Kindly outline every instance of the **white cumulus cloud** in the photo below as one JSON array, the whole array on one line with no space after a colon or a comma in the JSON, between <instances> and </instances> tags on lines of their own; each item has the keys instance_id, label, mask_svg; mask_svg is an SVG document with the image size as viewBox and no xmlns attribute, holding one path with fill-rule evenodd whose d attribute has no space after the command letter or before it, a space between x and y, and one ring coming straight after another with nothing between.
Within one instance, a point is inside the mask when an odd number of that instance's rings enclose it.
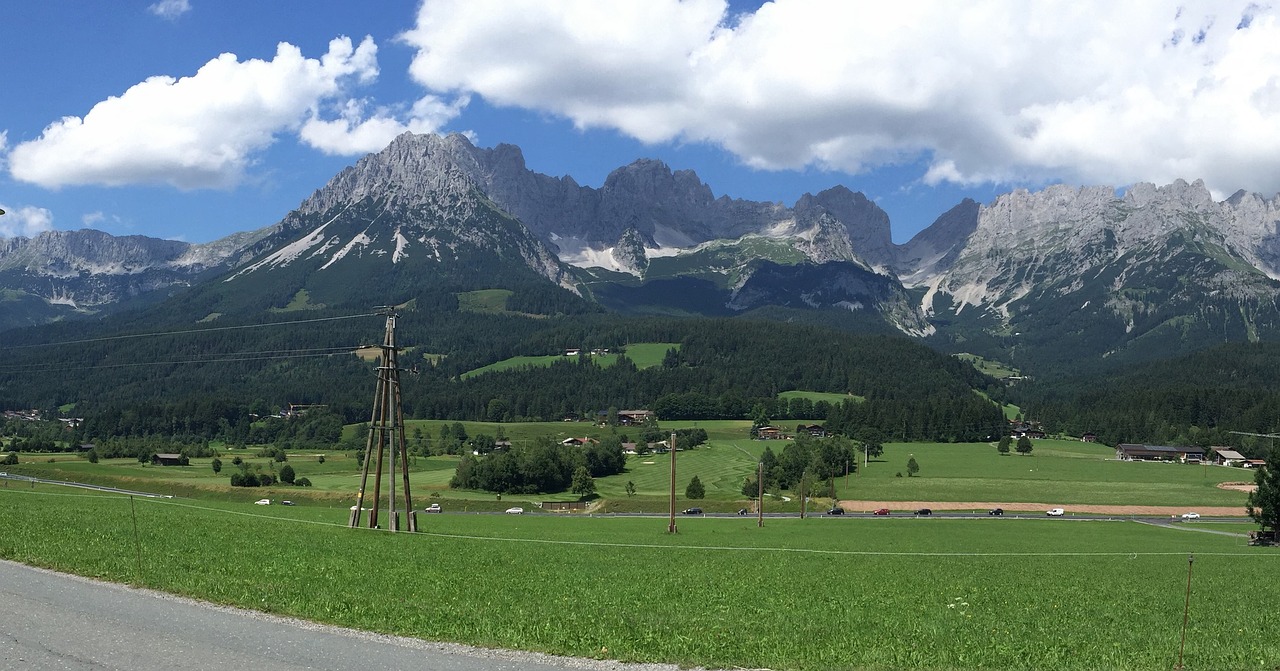
<instances>
[{"instance_id":1,"label":"white cumulus cloud","mask_svg":"<svg viewBox=\"0 0 1280 671\"><path fill-rule=\"evenodd\" d=\"M773 169L813 166L849 172L924 159L931 163L922 181L972 183L1054 180L1117 184L1203 178L1214 190L1280 191L1280 9L1246 0L1206 2L1078 0L877 3L840 0L775 0L748 14L733 15L723 0L563 0L425 0L414 28L400 37L418 50L409 72L433 94L478 95L498 105L521 107L569 119L579 127L615 129L643 141L707 143L725 148L751 166Z\"/></svg>"},{"instance_id":2,"label":"white cumulus cloud","mask_svg":"<svg viewBox=\"0 0 1280 671\"><path fill-rule=\"evenodd\" d=\"M228 52L206 63L193 75L176 79L168 76L151 77L116 96L98 103L83 117L68 116L49 125L37 139L15 145L9 155L9 168L13 178L51 188L85 184L114 186L143 183L164 183L186 189L227 187L240 181L255 152L269 146L280 132L297 130L324 102L342 95L345 82L366 83L377 77L376 46L369 36L356 47L347 36L331 40L328 51L321 59L305 58L296 46L280 42L273 60L241 60Z\"/></svg>"},{"instance_id":3,"label":"white cumulus cloud","mask_svg":"<svg viewBox=\"0 0 1280 671\"><path fill-rule=\"evenodd\" d=\"M0 210L4 210L5 214L0 216L0 238L21 237L32 237L42 232L52 230L53 216L48 209L30 206L26 206L14 208L4 204L0 204Z\"/></svg>"},{"instance_id":4,"label":"white cumulus cloud","mask_svg":"<svg viewBox=\"0 0 1280 671\"><path fill-rule=\"evenodd\" d=\"M305 122L299 132L300 138L309 145L325 153L335 155L357 155L377 151L383 148L395 137L404 132L424 133L435 132L459 114L469 101L469 96L460 96L451 101L429 94L413 104L405 121L400 121L393 110L381 107L369 113L367 101L354 99L347 100L338 111L338 118L327 120L314 116Z\"/></svg>"}]
</instances>

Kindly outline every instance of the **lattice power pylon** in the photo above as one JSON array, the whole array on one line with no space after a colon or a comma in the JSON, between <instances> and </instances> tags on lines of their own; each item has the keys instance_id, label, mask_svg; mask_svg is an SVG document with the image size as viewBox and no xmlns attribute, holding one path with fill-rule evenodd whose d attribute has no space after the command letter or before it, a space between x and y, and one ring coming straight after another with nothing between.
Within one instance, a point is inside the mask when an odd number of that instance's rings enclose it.
<instances>
[{"instance_id":1,"label":"lattice power pylon","mask_svg":"<svg viewBox=\"0 0 1280 671\"><path fill-rule=\"evenodd\" d=\"M379 521L384 454L390 454L388 471L389 495L387 499L388 521L387 528L393 531L401 531L400 512L396 506L396 476L398 457L408 531L417 532L416 517L411 500L406 441L401 400L397 348L395 342L396 311L389 308L383 312L387 317L385 338L378 370L378 379L364 457L360 487L356 504L351 512L350 527L361 527L361 514L364 510L365 496L371 464L375 466L374 489L367 519L369 528L380 528Z\"/></svg>"}]
</instances>

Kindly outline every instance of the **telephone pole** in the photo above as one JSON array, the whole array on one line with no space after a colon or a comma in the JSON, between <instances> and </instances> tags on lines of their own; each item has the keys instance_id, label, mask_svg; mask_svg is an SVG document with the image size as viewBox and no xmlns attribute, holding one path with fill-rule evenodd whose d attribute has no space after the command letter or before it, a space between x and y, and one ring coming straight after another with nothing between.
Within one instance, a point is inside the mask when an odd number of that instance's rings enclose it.
<instances>
[{"instance_id":1,"label":"telephone pole","mask_svg":"<svg viewBox=\"0 0 1280 671\"><path fill-rule=\"evenodd\" d=\"M669 439L670 455L670 515L668 533L677 533L676 516L676 435L673 430Z\"/></svg>"},{"instance_id":2,"label":"telephone pole","mask_svg":"<svg viewBox=\"0 0 1280 671\"><path fill-rule=\"evenodd\" d=\"M408 531L417 532L416 513L412 508L408 468L408 459L401 396L395 331L397 314L393 307L384 307L380 313L387 317L386 328L370 425L364 456L360 486L356 504L351 512L349 526L353 528L361 526L361 519L371 464L375 464L374 489L368 519L368 528L379 528L379 514L384 455L389 453L388 481L389 485L388 508L388 528L392 531L400 531L400 513L396 507L395 483L398 457L403 486L404 508L407 518Z\"/></svg>"}]
</instances>

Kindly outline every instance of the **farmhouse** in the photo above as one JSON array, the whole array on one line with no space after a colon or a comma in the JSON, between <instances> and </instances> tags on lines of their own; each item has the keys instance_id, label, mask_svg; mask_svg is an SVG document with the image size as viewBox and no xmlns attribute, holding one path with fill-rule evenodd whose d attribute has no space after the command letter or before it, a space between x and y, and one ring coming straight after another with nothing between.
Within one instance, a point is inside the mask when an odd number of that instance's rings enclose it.
<instances>
[{"instance_id":1,"label":"farmhouse","mask_svg":"<svg viewBox=\"0 0 1280 671\"><path fill-rule=\"evenodd\" d=\"M1085 432L1081 437L1081 442L1096 443L1097 441L1097 435L1092 432Z\"/></svg>"},{"instance_id":2,"label":"farmhouse","mask_svg":"<svg viewBox=\"0 0 1280 671\"><path fill-rule=\"evenodd\" d=\"M562 445L571 446L580 446L588 444L596 444L600 441L587 437L580 438L574 437L564 439L561 443Z\"/></svg>"},{"instance_id":3,"label":"farmhouse","mask_svg":"<svg viewBox=\"0 0 1280 671\"><path fill-rule=\"evenodd\" d=\"M619 410L617 413L618 424L623 426L643 424L654 417L654 412L647 410Z\"/></svg>"},{"instance_id":4,"label":"farmhouse","mask_svg":"<svg viewBox=\"0 0 1280 671\"><path fill-rule=\"evenodd\" d=\"M763 440L772 440L783 439L785 436L780 428L772 426L764 426L758 428L756 432L756 438Z\"/></svg>"},{"instance_id":5,"label":"farmhouse","mask_svg":"<svg viewBox=\"0 0 1280 671\"><path fill-rule=\"evenodd\" d=\"M1193 447L1157 446L1134 444L1119 444L1116 449L1116 459L1131 461L1177 461L1185 463L1200 463L1203 458L1202 448Z\"/></svg>"},{"instance_id":6,"label":"farmhouse","mask_svg":"<svg viewBox=\"0 0 1280 671\"><path fill-rule=\"evenodd\" d=\"M825 437L828 435L824 427L816 424L810 425L799 424L796 428L796 434L806 434L812 437Z\"/></svg>"},{"instance_id":7,"label":"farmhouse","mask_svg":"<svg viewBox=\"0 0 1280 671\"><path fill-rule=\"evenodd\" d=\"M157 453L152 456L152 465L175 466L185 465L184 458L181 454L173 453Z\"/></svg>"},{"instance_id":8,"label":"farmhouse","mask_svg":"<svg viewBox=\"0 0 1280 671\"><path fill-rule=\"evenodd\" d=\"M1231 466L1234 465L1241 465L1246 461L1246 457L1238 452L1224 447L1214 447L1210 449L1212 462L1217 465Z\"/></svg>"},{"instance_id":9,"label":"farmhouse","mask_svg":"<svg viewBox=\"0 0 1280 671\"><path fill-rule=\"evenodd\" d=\"M1043 439L1046 435L1039 423L1020 421L1011 421L1011 428L1010 435L1019 438L1025 436L1031 439Z\"/></svg>"}]
</instances>

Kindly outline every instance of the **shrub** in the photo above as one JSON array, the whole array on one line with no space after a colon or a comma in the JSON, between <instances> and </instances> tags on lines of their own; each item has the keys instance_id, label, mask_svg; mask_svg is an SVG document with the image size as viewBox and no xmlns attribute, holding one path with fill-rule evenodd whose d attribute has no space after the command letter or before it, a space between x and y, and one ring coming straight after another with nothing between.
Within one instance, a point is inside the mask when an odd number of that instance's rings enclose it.
<instances>
[{"instance_id":1,"label":"shrub","mask_svg":"<svg viewBox=\"0 0 1280 671\"><path fill-rule=\"evenodd\" d=\"M256 475L238 472L231 474L230 481L232 487L255 487L259 486L259 480Z\"/></svg>"},{"instance_id":2,"label":"shrub","mask_svg":"<svg viewBox=\"0 0 1280 671\"><path fill-rule=\"evenodd\" d=\"M257 479L260 486L270 486L276 482L276 478L274 475L267 473L262 473L257 475Z\"/></svg>"},{"instance_id":3,"label":"shrub","mask_svg":"<svg viewBox=\"0 0 1280 671\"><path fill-rule=\"evenodd\" d=\"M297 479L294 483L297 486L306 487L310 487L312 484L310 480L306 477L302 477Z\"/></svg>"},{"instance_id":4,"label":"shrub","mask_svg":"<svg viewBox=\"0 0 1280 671\"><path fill-rule=\"evenodd\" d=\"M291 465L285 464L280 471L279 478L280 482L287 484L294 484L295 480L295 472Z\"/></svg>"}]
</instances>

